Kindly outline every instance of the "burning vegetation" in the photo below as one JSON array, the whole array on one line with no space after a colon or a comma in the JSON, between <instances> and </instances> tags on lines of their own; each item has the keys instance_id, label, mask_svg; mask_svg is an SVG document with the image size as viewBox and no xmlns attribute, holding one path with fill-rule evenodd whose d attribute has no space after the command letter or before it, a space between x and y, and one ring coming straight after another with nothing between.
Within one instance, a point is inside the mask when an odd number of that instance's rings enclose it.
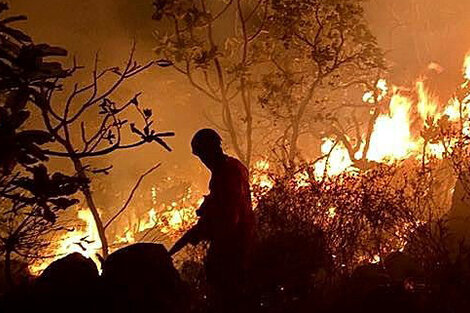
<instances>
[{"instance_id":1,"label":"burning vegetation","mask_svg":"<svg viewBox=\"0 0 470 313\"><path fill-rule=\"evenodd\" d=\"M257 225L257 241L245 287L247 312L305 312L313 308L327 312L350 310L360 312L404 310L422 312L465 312L470 306L466 297L470 283L469 225L470 162L470 54L463 57L461 80L450 99L442 100L431 86L430 77L423 75L408 86L396 86L388 76L388 64L365 20L361 1L215 1L158 1L154 3L158 60L140 64L134 60L135 46L124 66L99 69L97 58L89 82L72 84L68 83L80 68L75 61L70 69L64 69L62 63L46 60L66 56L65 49L34 43L29 36L9 24L23 20L24 16L4 17L7 6L0 3L0 76L0 138L5 148L0 153L0 251L5 280L10 291L21 285L18 276L31 280L37 275L40 285L66 256L75 263L90 257L95 264L88 263L116 290L114 266L123 266L128 253L141 257L149 250L172 274L165 278L179 294L178 311L205 312L211 292L204 279L205 244L187 248L175 261L185 288L161 246L130 245L147 241L169 246L199 221L197 211L204 201L204 193L185 178L169 175L140 189L142 181L165 164L158 164L142 174L120 208L98 207L92 186L98 175L108 174L112 167L97 167L93 161L111 153L153 143L171 152L167 139L175 133L155 131L153 110L141 106L138 93L125 102L115 93L125 81L156 65L162 71L174 70L215 107L207 118L227 135L228 148L250 169L251 197ZM61 158L71 163L67 171L50 174L52 161ZM444 69L434 61L428 65L428 73L438 74ZM137 193L145 194L148 201L134 201ZM115 301L118 296L104 293ZM229 22L233 29L222 28Z\"/></svg>"}]
</instances>

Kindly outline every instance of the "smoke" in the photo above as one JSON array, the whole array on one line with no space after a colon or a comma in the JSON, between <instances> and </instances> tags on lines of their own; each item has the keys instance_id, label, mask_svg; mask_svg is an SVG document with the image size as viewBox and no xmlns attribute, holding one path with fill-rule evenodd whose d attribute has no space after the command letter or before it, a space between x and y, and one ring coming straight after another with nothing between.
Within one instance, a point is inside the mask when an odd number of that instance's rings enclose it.
<instances>
[{"instance_id":1,"label":"smoke","mask_svg":"<svg viewBox=\"0 0 470 313\"><path fill-rule=\"evenodd\" d=\"M446 99L460 81L461 64L463 57L470 48L470 21L465 18L470 10L470 2L458 0L371 0L366 3L366 13L372 29L391 64L393 84L410 84L417 76L424 75L430 76L442 99ZM133 40L137 42L137 59L144 61L154 57L152 50L154 43L152 35L155 25L151 18L153 11L151 0L11 0L10 5L14 13L26 14L30 20L20 26L38 42L45 42L67 48L72 56L76 56L80 63L89 67L98 51L101 66L121 64L127 56ZM143 91L142 103L151 107L158 118L157 127L162 130L174 130L177 136L169 141L174 149L172 153L163 152L157 145L146 146L133 151L113 154L106 162L112 163L115 167L111 175L103 180L103 184L107 186L107 192L100 195L101 206L117 206L116 196L126 192L143 171L160 161L165 165L159 175L183 175L203 187L207 179L207 173L190 153L189 142L192 135L198 128L210 126L202 114L207 107L206 100L189 86L182 76L176 74L170 69L155 68L141 75L126 85L119 95L124 99L131 97L135 91ZM432 62L439 64L443 70L439 75L427 67Z\"/></svg>"},{"instance_id":2,"label":"smoke","mask_svg":"<svg viewBox=\"0 0 470 313\"><path fill-rule=\"evenodd\" d=\"M392 79L395 84L410 84L419 76L429 76L441 99L447 99L454 91L455 86L461 83L462 64L464 57L470 50L470 32L468 32L470 22L467 17L470 12L470 2L457 0L399 0L395 1L381 0L369 0L366 6L367 17L380 45L386 53L387 58L391 63ZM443 72L437 73L431 69L432 73L429 73L429 66L432 62L441 66Z\"/></svg>"},{"instance_id":3,"label":"smoke","mask_svg":"<svg viewBox=\"0 0 470 313\"><path fill-rule=\"evenodd\" d=\"M116 0L48 0L42 1L17 0L9 2L12 14L26 14L29 20L19 26L32 36L35 42L44 42L66 48L69 52L69 65L73 57L77 58L79 64L87 67L73 79L78 81L90 78L90 72L96 53L98 53L99 65L103 67L123 64L128 56L132 43L136 42L136 59L143 63L156 57L152 50L154 44L152 34L154 26L152 19L152 1ZM142 172L161 161L165 165L152 177L156 179L168 175L184 175L189 172L200 179L196 182L203 186L208 177L207 173L191 155L189 147L189 141L193 133L200 127L209 125L202 116L203 99L190 88L185 88L184 79L169 69L154 68L127 82L117 95L121 100L130 99L136 92L143 91L140 99L142 104L153 109L158 129L175 131L177 135L168 141L175 151L169 154L155 144L150 145L128 152L118 152L110 156L102 165L114 164L114 168L110 175L98 181L100 186L107 186L99 197L100 206L118 206ZM145 184L142 189L147 197L151 193ZM148 184L152 184L152 178L148 178Z\"/></svg>"}]
</instances>

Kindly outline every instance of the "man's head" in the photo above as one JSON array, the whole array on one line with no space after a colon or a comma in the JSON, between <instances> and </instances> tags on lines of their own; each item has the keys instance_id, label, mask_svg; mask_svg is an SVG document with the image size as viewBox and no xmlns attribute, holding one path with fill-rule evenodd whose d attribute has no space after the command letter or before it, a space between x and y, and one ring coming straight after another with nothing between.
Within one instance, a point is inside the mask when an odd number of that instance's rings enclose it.
<instances>
[{"instance_id":1,"label":"man's head","mask_svg":"<svg viewBox=\"0 0 470 313\"><path fill-rule=\"evenodd\" d=\"M213 169L215 165L220 159L223 155L223 151L221 145L222 140L219 134L215 130L211 129L202 129L197 131L193 138L191 142L192 151L194 155L198 156L201 160L209 169Z\"/></svg>"}]
</instances>

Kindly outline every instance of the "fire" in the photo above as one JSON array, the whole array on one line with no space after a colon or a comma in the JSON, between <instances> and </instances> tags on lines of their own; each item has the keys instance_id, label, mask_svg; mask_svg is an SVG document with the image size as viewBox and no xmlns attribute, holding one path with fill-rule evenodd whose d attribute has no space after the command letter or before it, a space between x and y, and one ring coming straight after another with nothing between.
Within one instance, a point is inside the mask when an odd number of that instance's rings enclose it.
<instances>
[{"instance_id":1,"label":"fire","mask_svg":"<svg viewBox=\"0 0 470 313\"><path fill-rule=\"evenodd\" d=\"M144 232L150 229L155 228L171 240L177 237L184 231L190 228L197 221L196 210L203 201L203 197L199 197L198 193L193 193L192 189L188 188L180 201L169 204L160 204L158 210L153 207L149 209L143 217L139 217L132 215L131 221L125 226L121 228L121 233L115 236L114 240L110 248L111 252L122 245L129 244L136 242L139 234ZM44 257L37 260L28 267L33 275L38 275L52 262L68 254L77 252L88 258L92 259L100 270L101 265L97 256L101 251L101 244L95 222L90 211L86 209L80 209L77 213L77 220L82 222L72 230L65 232L58 237L52 239L53 243L44 254ZM153 205L157 205L156 196L156 190L152 188Z\"/></svg>"},{"instance_id":2,"label":"fire","mask_svg":"<svg viewBox=\"0 0 470 313\"><path fill-rule=\"evenodd\" d=\"M53 251L50 258L42 258L31 264L29 268L31 273L34 275L40 274L51 262L71 253L77 252L88 258L91 258L97 265L100 269L100 263L97 256L101 248L101 243L92 214L88 209L80 209L77 213L77 218L83 222L74 229L63 234L58 238L54 239L54 245L49 249Z\"/></svg>"},{"instance_id":3,"label":"fire","mask_svg":"<svg viewBox=\"0 0 470 313\"><path fill-rule=\"evenodd\" d=\"M463 71L464 77L467 82L470 81L470 53L468 53L465 58L463 69Z\"/></svg>"},{"instance_id":4,"label":"fire","mask_svg":"<svg viewBox=\"0 0 470 313\"><path fill-rule=\"evenodd\" d=\"M321 147L321 152L325 157L317 162L315 165L315 178L320 179L326 175L330 176L337 175L345 171L352 166L352 162L349 157L347 150L341 144L337 143L331 138L326 138Z\"/></svg>"},{"instance_id":5,"label":"fire","mask_svg":"<svg viewBox=\"0 0 470 313\"><path fill-rule=\"evenodd\" d=\"M435 117L438 109L438 100L425 86L424 80L418 80L416 83L416 91L418 95L418 99L417 108L419 114L422 120L425 121L430 117Z\"/></svg>"},{"instance_id":6,"label":"fire","mask_svg":"<svg viewBox=\"0 0 470 313\"><path fill-rule=\"evenodd\" d=\"M372 115L385 103L388 110L378 115L374 123L367 152L363 151L365 146L363 141L362 148L353 156L358 161L366 152L366 160L388 164L410 158L423 159L424 140L420 135L420 130L413 129L414 121L419 120L422 128L429 121L434 122L445 116L453 123L461 122L463 134L470 134L470 123L467 119L469 115L468 108L470 101L470 52L465 58L463 69L464 83L460 85L457 94L448 101L447 105L440 105L439 100L426 86L424 79L419 79L414 86L414 97L402 93L398 87L390 86L385 79L378 79L374 91L366 91L362 98L363 102L374 106L371 110ZM138 241L141 233L151 229L156 229L173 240L197 222L195 211L203 201L203 196L189 187L181 199L169 204L162 203L158 204L156 187L151 189L152 206L140 217L134 211L128 219L127 224L121 226L115 234L113 246L120 246ZM40 259L31 264L30 269L33 274L41 273L52 261L72 252L78 252L99 264L96 254L100 252L101 245L93 217L88 209L80 209L76 216L82 223L71 231L65 232L55 239L51 249L51 258ZM320 180L326 177L337 175L354 169L354 161L343 144L332 137L322 139L321 150L323 157L315 163L313 170L316 179ZM274 182L270 175L270 163L266 160L259 160L253 165L251 183L265 190L273 189ZM442 159L444 148L441 144L428 143L426 152ZM309 176L306 172L300 172L295 175L298 187L308 184ZM328 209L328 217L333 220L337 214L335 206ZM369 261L380 262L380 255L374 255ZM406 226L397 232L408 231ZM434 68L438 65L434 64L430 67ZM399 246L405 246L405 241Z\"/></svg>"},{"instance_id":7,"label":"fire","mask_svg":"<svg viewBox=\"0 0 470 313\"><path fill-rule=\"evenodd\" d=\"M373 130L371 134L366 159L370 161L389 164L410 158L423 159L424 140L418 131L412 129L413 122L419 118L421 126L435 122L445 115L450 122L457 122L469 116L468 107L470 100L470 91L461 100L456 96L451 98L446 105L440 106L438 97L431 92L425 85L425 79L420 79L415 83L414 90L415 95L404 94L399 87L389 85L385 79L378 79L374 91L366 91L362 98L363 102L369 104L380 104L384 101L388 101L387 112L379 114L374 123ZM321 179L354 170L354 162L345 146L334 137L323 138L321 148L322 158L317 161L314 166L314 174L316 179ZM255 165L255 172L251 183L271 189L274 184L265 173L269 168L267 161L258 161ZM442 144L426 143L425 154L439 158L443 157L445 150ZM459 91L466 92L470 81L470 52L466 57L464 63L464 77L466 81L461 86ZM463 134L470 134L470 121L463 121ZM354 158L359 161L364 154L364 141L360 150L355 153ZM299 173L297 181L300 187L305 177L301 177L303 173ZM371 108L372 115L379 108ZM432 64L433 69L438 65Z\"/></svg>"},{"instance_id":8,"label":"fire","mask_svg":"<svg viewBox=\"0 0 470 313\"><path fill-rule=\"evenodd\" d=\"M187 230L197 222L196 210L203 201L204 198L197 193L193 192L193 188L189 187L181 199L170 204L160 204L158 208L153 207L142 217L132 216L131 220L124 229L123 234L116 235L114 243L119 244L128 244L136 242L136 235L150 229L156 228L163 234L167 235L171 238L179 236L181 232ZM157 202L156 195L157 197L156 189L152 187L152 203L156 206Z\"/></svg>"},{"instance_id":9,"label":"fire","mask_svg":"<svg viewBox=\"0 0 470 313\"><path fill-rule=\"evenodd\" d=\"M416 144L412 139L410 128L410 112L412 104L407 98L398 94L394 94L391 98L389 108L390 113L380 115L375 122L373 132L370 141L370 147L367 153L367 159L371 161L382 162L386 162L399 160L407 158L416 148Z\"/></svg>"},{"instance_id":10,"label":"fire","mask_svg":"<svg viewBox=\"0 0 470 313\"><path fill-rule=\"evenodd\" d=\"M268 173L270 168L270 165L268 161L264 160L260 160L255 163L253 170L254 174L252 176L251 183L252 185L256 185L262 188L270 189L272 188L274 184L273 180L269 177Z\"/></svg>"},{"instance_id":11,"label":"fire","mask_svg":"<svg viewBox=\"0 0 470 313\"><path fill-rule=\"evenodd\" d=\"M379 79L376 84L377 91L376 89L375 93L374 91L368 91L364 93L362 100L367 103L374 104L374 103L382 101L386 95L387 95L388 91L387 81L384 79Z\"/></svg>"},{"instance_id":12,"label":"fire","mask_svg":"<svg viewBox=\"0 0 470 313\"><path fill-rule=\"evenodd\" d=\"M406 95L401 94L398 87L389 88L385 79L379 80L376 86L376 91L366 91L363 96L363 102L373 104L384 101L389 95L388 112L379 115L375 121L369 144L366 160L384 163L391 163L413 157L417 159L423 159L424 141L420 134L412 132L413 118L419 118L422 125L434 122L446 115L450 122L455 122L463 120L463 134L470 134L470 123L463 119L468 118L468 104L470 100L470 94L468 90L470 79L470 53L465 57L463 75L466 82L460 86L459 92L464 93L463 100L453 96L445 106L439 106L439 100L431 91L426 88L424 79L420 79L416 82L414 90L416 94L415 99ZM325 169L328 176L335 175L351 169L352 162L346 148L334 138L325 138L321 150L326 159L319 161L315 166L316 178L324 177ZM441 159L445 150L442 145L433 143L426 146L426 154L430 154ZM360 151L354 156L358 159L363 155L364 151ZM418 112L418 116L413 116L414 111ZM443 107L440 112L439 107Z\"/></svg>"},{"instance_id":13,"label":"fire","mask_svg":"<svg viewBox=\"0 0 470 313\"><path fill-rule=\"evenodd\" d=\"M456 98L454 97L449 101L449 105L445 108L444 113L444 114L448 116L450 121L458 121L460 117L460 111L461 105L460 101Z\"/></svg>"}]
</instances>

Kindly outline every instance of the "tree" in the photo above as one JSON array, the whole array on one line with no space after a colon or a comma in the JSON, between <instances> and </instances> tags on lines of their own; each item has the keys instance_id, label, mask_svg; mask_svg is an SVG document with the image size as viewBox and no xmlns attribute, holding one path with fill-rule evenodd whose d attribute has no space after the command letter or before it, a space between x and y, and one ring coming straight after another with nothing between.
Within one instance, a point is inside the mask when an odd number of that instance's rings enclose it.
<instances>
[{"instance_id":1,"label":"tree","mask_svg":"<svg viewBox=\"0 0 470 313\"><path fill-rule=\"evenodd\" d=\"M192 86L211 100L219 105L220 120L211 120L219 129L228 133L235 153L248 167L252 160L254 132L258 122L255 112L256 94L259 80L257 76L263 63L262 43L259 39L265 35L263 31L267 16L267 7L270 1L262 0L197 1L191 0L180 0L174 1L156 0L154 19L159 22L159 29L156 33L157 43L156 53L177 71L186 76Z\"/></svg>"},{"instance_id":2,"label":"tree","mask_svg":"<svg viewBox=\"0 0 470 313\"><path fill-rule=\"evenodd\" d=\"M277 0L270 3L267 28L269 33L267 54L271 63L270 71L263 76L263 92L260 98L261 103L284 128L281 137L278 141L285 150L286 167L294 170L297 162L302 159L298 147L299 138L302 134L312 131L312 122L320 122L314 130L322 135L333 134L347 139L348 131L340 125L338 112L345 109L355 109L355 105L350 105L348 98L354 95L354 88L366 86L373 87L381 71L385 69L383 56L374 37L369 30L364 16L361 2L332 0L326 1L307 0L303 1ZM360 138L356 146L360 147L364 138ZM348 119L353 126L354 122L349 113Z\"/></svg>"},{"instance_id":3,"label":"tree","mask_svg":"<svg viewBox=\"0 0 470 313\"><path fill-rule=\"evenodd\" d=\"M45 164L49 160L41 147L45 144L54 140L49 133L31 125L31 110L28 109L27 104L33 94L53 83L59 77L64 77L68 75L59 63L45 61L47 57L64 55L64 50L46 45L34 45L30 37L20 31L9 26L13 22L24 20L25 16L2 17L8 6L0 1L0 93L0 141L2 145L0 152L0 255L4 256L5 262L4 270L7 282L10 286L14 283L11 275L12 259L16 257L27 259L37 257L41 248L47 245L41 237L60 228L56 223L57 214L78 202L72 196L81 188L87 185L88 180L58 172L51 175Z\"/></svg>"},{"instance_id":4,"label":"tree","mask_svg":"<svg viewBox=\"0 0 470 313\"><path fill-rule=\"evenodd\" d=\"M130 149L148 143L155 142L167 150L171 150L163 138L173 136L172 132L157 132L153 129L152 110L139 106L139 92L129 100L122 103L114 100L115 93L125 81L156 64L153 60L141 66L134 59L134 46L124 67L110 67L103 70L98 70L98 56L95 60L91 82L83 84L75 83L71 92L64 99L61 92L65 83L80 67L75 62L70 69L63 70L61 63L44 63L42 57L52 55L67 55L64 49L52 47L44 44L36 45L25 35L18 31L12 30L21 40L11 52L10 58L14 68L10 75L22 85L17 91L18 97L24 100L23 107L28 103L32 106L31 110L42 123L40 134L51 140L43 140L44 147L35 147L34 151L44 159L50 156L69 159L74 169L73 175L82 181L89 181L93 174L106 173L112 168L94 168L87 162L92 158L98 158L119 150ZM93 216L100 236L103 258L108 255L108 247L104 224L101 219L89 184L83 184L80 189ZM125 117L133 109L141 118L143 124L130 123ZM28 85L23 84L26 77Z\"/></svg>"},{"instance_id":5,"label":"tree","mask_svg":"<svg viewBox=\"0 0 470 313\"><path fill-rule=\"evenodd\" d=\"M54 89L59 87L58 83L51 88L35 95L35 102L39 107L45 128L56 140L56 144L44 151L46 155L67 158L71 161L78 176L86 180L92 174L107 173L112 167L98 169L92 168L84 162L89 159L105 156L115 151L134 148L144 144L155 142L171 152L171 149L162 138L173 136L174 132L157 132L153 129L152 110L147 108L141 108L138 97L140 93L135 94L130 100L120 104L113 100L113 95L126 80L156 64L156 62L151 61L143 65L138 64L133 58L134 52L134 46L123 69L112 67L99 71L96 57L92 81L83 85L75 84L72 91L66 99L64 108L61 114L55 108L61 103L60 98L54 97ZM108 245L105 232L105 227L101 219L90 188L86 187L82 190L89 208L93 215L101 241L103 258L108 255ZM140 129L134 122L130 123L125 118L126 114L130 114L129 110L135 110L142 119L142 125ZM100 83L108 79L113 81L103 88ZM126 137L137 137L138 139L125 143ZM75 64L70 71L74 72L80 68ZM126 135L125 129L129 130Z\"/></svg>"}]
</instances>

